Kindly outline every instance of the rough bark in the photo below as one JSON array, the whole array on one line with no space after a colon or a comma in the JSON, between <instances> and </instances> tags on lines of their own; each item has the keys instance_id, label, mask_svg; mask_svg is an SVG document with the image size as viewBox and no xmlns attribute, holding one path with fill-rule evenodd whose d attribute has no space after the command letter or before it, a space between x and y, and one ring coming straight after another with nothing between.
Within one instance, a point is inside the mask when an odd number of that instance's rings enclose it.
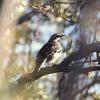
<instances>
[{"instance_id":1,"label":"rough bark","mask_svg":"<svg viewBox=\"0 0 100 100\"><path fill-rule=\"evenodd\" d=\"M87 44L92 43L94 38L95 38L95 34L98 36L96 37L100 37L100 30L97 30L97 27L99 27L99 22L98 20L100 20L100 19L98 19L97 19L96 12L99 11L100 11L100 1L98 0L85 0L88 1L81 10L80 17L78 21L78 23L80 26L80 28L76 30L80 31L81 35L80 36L81 46L85 46ZM86 81L90 81L89 80L86 75L84 76L85 75L73 74L68 74L64 73L58 76L60 76L58 88L58 92L59 98L61 100L78 100L79 98L78 99L76 98L79 93L78 90L79 92L83 87L87 85ZM83 50L83 51L87 53L87 51ZM78 94L75 93L77 93L78 91ZM80 67L82 67L81 65ZM78 97L80 97L79 95Z\"/></svg>"}]
</instances>

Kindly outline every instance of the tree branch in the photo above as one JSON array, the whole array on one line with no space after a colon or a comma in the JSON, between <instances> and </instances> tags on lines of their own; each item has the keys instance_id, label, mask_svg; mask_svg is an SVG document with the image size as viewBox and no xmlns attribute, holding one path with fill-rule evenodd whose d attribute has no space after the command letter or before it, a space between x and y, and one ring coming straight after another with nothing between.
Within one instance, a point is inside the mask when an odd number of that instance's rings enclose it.
<instances>
[{"instance_id":1,"label":"tree branch","mask_svg":"<svg viewBox=\"0 0 100 100\"><path fill-rule=\"evenodd\" d=\"M96 51L100 52L100 43L98 40L96 43L88 44L83 47L81 47L78 51L73 53L64 59L61 63L62 65L65 64L63 65L68 65L73 61L79 60L88 56L92 53L94 52L98 52Z\"/></svg>"},{"instance_id":2,"label":"tree branch","mask_svg":"<svg viewBox=\"0 0 100 100\"><path fill-rule=\"evenodd\" d=\"M88 89L92 86L97 83L100 83L100 78L98 78L100 77L96 78L89 84L85 86L77 92L76 91L76 95L83 92L85 89Z\"/></svg>"},{"instance_id":3,"label":"tree branch","mask_svg":"<svg viewBox=\"0 0 100 100\"><path fill-rule=\"evenodd\" d=\"M15 84L15 88L17 85L17 90L20 86L22 89L25 85L26 84L32 82L33 82L41 77L49 74L61 72L70 73L77 73L81 74L84 73L82 74L87 73L92 71L96 71L100 70L100 66L94 66L86 68L78 68L75 66L71 66L70 64L72 61L79 60L88 56L92 53L95 52L99 51L100 53L100 42L95 42L97 43L93 43L85 46L76 52L73 53L64 59L60 64L52 66L53 67L49 67L41 68L38 72L34 72L34 71L30 73L22 75L17 81L16 79L16 83L18 84Z\"/></svg>"},{"instance_id":4,"label":"tree branch","mask_svg":"<svg viewBox=\"0 0 100 100\"><path fill-rule=\"evenodd\" d=\"M74 67L72 66L67 66L70 68L63 67L59 65L55 65L57 66L47 67L43 68L38 72L37 73L35 76L34 73L32 73L26 74L20 77L20 79L16 80L20 83L24 83L31 82L32 80L32 82L38 79L43 76L54 73L62 72L67 73L77 73L81 74L84 73L82 74L87 73L92 71L96 71L100 70L100 66L94 66L86 68L75 68L75 65Z\"/></svg>"}]
</instances>

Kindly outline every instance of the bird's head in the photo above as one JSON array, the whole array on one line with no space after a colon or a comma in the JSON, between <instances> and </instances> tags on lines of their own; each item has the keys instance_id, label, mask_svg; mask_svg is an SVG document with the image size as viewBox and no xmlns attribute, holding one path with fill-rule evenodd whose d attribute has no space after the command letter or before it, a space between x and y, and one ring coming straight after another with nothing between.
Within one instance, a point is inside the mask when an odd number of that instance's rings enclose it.
<instances>
[{"instance_id":1,"label":"bird's head","mask_svg":"<svg viewBox=\"0 0 100 100\"><path fill-rule=\"evenodd\" d=\"M49 41L59 41L61 38L62 37L67 35L58 34L54 34L50 37Z\"/></svg>"}]
</instances>

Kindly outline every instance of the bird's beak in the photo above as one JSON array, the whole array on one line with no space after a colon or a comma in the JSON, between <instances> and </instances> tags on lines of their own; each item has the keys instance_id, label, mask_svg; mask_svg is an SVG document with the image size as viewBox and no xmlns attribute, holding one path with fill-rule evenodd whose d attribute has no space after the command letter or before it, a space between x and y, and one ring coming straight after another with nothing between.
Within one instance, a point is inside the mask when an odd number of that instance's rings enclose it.
<instances>
[{"instance_id":1,"label":"bird's beak","mask_svg":"<svg viewBox=\"0 0 100 100\"><path fill-rule=\"evenodd\" d=\"M67 36L65 35L61 35L60 37Z\"/></svg>"}]
</instances>

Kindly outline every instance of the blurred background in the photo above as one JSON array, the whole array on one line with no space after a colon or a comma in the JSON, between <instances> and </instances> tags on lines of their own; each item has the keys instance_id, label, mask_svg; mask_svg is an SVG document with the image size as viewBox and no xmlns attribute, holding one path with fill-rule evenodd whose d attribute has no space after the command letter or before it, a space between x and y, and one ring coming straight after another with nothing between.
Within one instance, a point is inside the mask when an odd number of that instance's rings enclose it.
<instances>
[{"instance_id":1,"label":"blurred background","mask_svg":"<svg viewBox=\"0 0 100 100\"><path fill-rule=\"evenodd\" d=\"M0 3L0 99L3 100L100 100L100 73L98 72L93 72L89 73L86 75L74 75L62 73L58 74L54 74L45 76L34 82L30 87L26 87L25 91L24 91L20 94L12 99L13 98L8 95L10 91L6 91L6 90L9 86L10 83L20 77L20 75L34 71L33 70L35 65L35 61L37 53L40 49L48 40L52 34L57 33L61 34L65 34L67 37L62 39L60 42L61 42L63 48L63 52L62 56L57 63L59 63L67 56L83 47L84 45L92 43L100 39L100 1L98 0L1 0ZM93 65L97 65L97 61L93 62L96 58L96 54L94 53L88 57L84 59L78 61L72 62L78 67L88 67Z\"/></svg>"}]
</instances>

